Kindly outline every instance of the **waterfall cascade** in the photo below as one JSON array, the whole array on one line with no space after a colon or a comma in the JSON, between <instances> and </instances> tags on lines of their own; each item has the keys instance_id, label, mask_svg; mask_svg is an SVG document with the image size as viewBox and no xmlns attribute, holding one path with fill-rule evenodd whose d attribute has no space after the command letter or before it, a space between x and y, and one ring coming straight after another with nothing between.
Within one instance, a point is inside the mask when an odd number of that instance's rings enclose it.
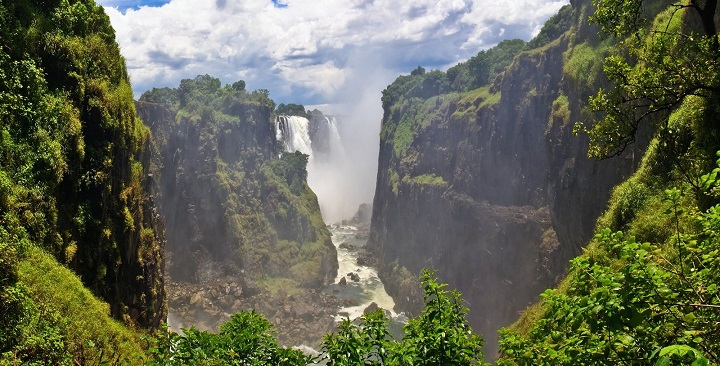
<instances>
[{"instance_id":1,"label":"waterfall cascade","mask_svg":"<svg viewBox=\"0 0 720 366\"><path fill-rule=\"evenodd\" d=\"M324 116L327 125L328 135L329 148L331 154L335 156L340 155L344 157L345 153L340 136L339 129L338 131L337 121L335 117Z\"/></svg>"},{"instance_id":2,"label":"waterfall cascade","mask_svg":"<svg viewBox=\"0 0 720 366\"><path fill-rule=\"evenodd\" d=\"M352 198L348 197L346 187L353 182L348 182L350 173L354 168L346 155L336 117L320 115L312 115L310 120L304 117L280 115L276 119L275 123L277 140L283 144L285 153L299 151L309 156L307 168L308 174L308 183L317 196L324 219L329 223L334 223L352 216L356 207L363 202L353 202Z\"/></svg>"},{"instance_id":3,"label":"waterfall cascade","mask_svg":"<svg viewBox=\"0 0 720 366\"><path fill-rule=\"evenodd\" d=\"M276 119L276 136L277 140L283 142L286 152L292 152L299 151L312 157L313 156L312 143L310 136L310 125L309 120L303 117L295 116L278 116Z\"/></svg>"},{"instance_id":4,"label":"waterfall cascade","mask_svg":"<svg viewBox=\"0 0 720 366\"><path fill-rule=\"evenodd\" d=\"M299 151L308 155L308 184L317 195L324 220L330 224L353 216L344 212L341 206L345 206L354 199L348 196L347 187L354 182L347 182L352 176L351 171L355 168L345 151L336 117L327 116L314 116L309 120L303 117L285 115L276 117L276 136L278 141L282 143L286 152ZM340 268L335 283L326 289L328 293L343 300L347 305L340 309L336 317L337 321L344 317L359 317L372 302L389 311L393 320L391 324L398 332L404 321L403 315L394 313L394 301L386 292L384 286L378 277L376 268L358 264L358 255L363 249L366 240L358 237L358 227L334 224L329 227L337 250ZM358 277L349 280L345 278L351 273ZM354 205L354 209L358 207L359 203Z\"/></svg>"}]
</instances>

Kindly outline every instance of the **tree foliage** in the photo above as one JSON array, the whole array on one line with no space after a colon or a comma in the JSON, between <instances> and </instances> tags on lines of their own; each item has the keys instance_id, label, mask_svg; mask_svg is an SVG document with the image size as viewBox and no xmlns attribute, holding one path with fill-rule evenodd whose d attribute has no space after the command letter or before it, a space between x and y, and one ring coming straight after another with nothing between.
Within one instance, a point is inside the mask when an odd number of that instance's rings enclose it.
<instances>
[{"instance_id":1,"label":"tree foliage","mask_svg":"<svg viewBox=\"0 0 720 366\"><path fill-rule=\"evenodd\" d=\"M419 66L408 75L400 76L384 90L382 95L383 109L387 111L391 109L390 107L402 100L412 98L426 99L439 95L451 92L463 92L479 88L492 83L498 75L508 67L516 55L526 48L526 43L519 39L503 41L488 50L483 50L465 62L452 67L446 72L435 70L428 72L423 68Z\"/></svg>"},{"instance_id":2,"label":"tree foliage","mask_svg":"<svg viewBox=\"0 0 720 366\"><path fill-rule=\"evenodd\" d=\"M275 111L275 115L282 115L299 116L308 118L308 113L303 105L291 103L287 104L280 103L277 107Z\"/></svg>"},{"instance_id":3,"label":"tree foliage","mask_svg":"<svg viewBox=\"0 0 720 366\"><path fill-rule=\"evenodd\" d=\"M233 315L230 321L221 326L218 334L199 331L193 328L183 330L183 335L173 332L163 332L149 339L150 365L302 365L320 362L329 366L384 365L484 365L484 357L481 350L483 342L479 336L473 333L466 320L467 311L458 292L443 290L446 285L437 283L433 273L426 270L421 277L425 292L425 308L416 318L410 319L404 329L404 337L400 340L393 340L387 326L389 320L382 309L367 313L354 322L345 318L338 327L337 333L325 335L322 353L316 357L310 357L297 350L280 347L272 335L272 325L260 314L244 311Z\"/></svg>"},{"instance_id":4,"label":"tree foliage","mask_svg":"<svg viewBox=\"0 0 720 366\"><path fill-rule=\"evenodd\" d=\"M327 364L340 366L351 365L477 365L484 364L484 356L482 352L483 341L481 337L473 333L466 319L467 310L458 292L445 290L446 285L438 283L431 271L425 270L421 277L424 293L425 307L418 316L408 321L404 328L404 334L402 340L393 340L387 328L388 319L384 315L381 309L373 313L365 314L357 325L346 319L338 328L338 334L330 334L325 337L323 359L327 360Z\"/></svg>"},{"instance_id":5,"label":"tree foliage","mask_svg":"<svg viewBox=\"0 0 720 366\"><path fill-rule=\"evenodd\" d=\"M542 296L543 315L525 335L503 330L501 349L504 355L498 365L546 365L601 364L616 363L634 365L663 364L688 358L694 365L720 361L720 329L717 325L720 314L720 260L720 205L715 205L704 213L685 209L680 189L668 189L665 193L665 215L670 216L674 232L667 241L662 243L638 242L632 237L606 229L597 234L593 245L595 255L585 254L572 261L568 279L562 290L547 290ZM702 178L703 186L708 189L718 186L716 169ZM684 231L680 221L692 221L697 230Z\"/></svg>"},{"instance_id":6,"label":"tree foliage","mask_svg":"<svg viewBox=\"0 0 720 366\"><path fill-rule=\"evenodd\" d=\"M627 37L619 43L626 55L611 55L606 60L604 70L613 87L608 90L601 90L589 100L592 111L602 112L601 118L590 127L577 126L578 130L583 130L588 133L591 142L589 155L596 158L603 158L617 155L623 152L626 146L634 142L642 123L652 121L654 129L662 130L666 126L668 113L676 108L689 96L697 96L708 99L713 105L717 105L720 83L720 52L715 21L717 6L717 0L680 2L672 4L652 22L647 22L645 6L649 5L642 1L595 0L594 5L598 7L592 20L600 24L604 32L619 37Z\"/></svg>"},{"instance_id":7,"label":"tree foliage","mask_svg":"<svg viewBox=\"0 0 720 366\"><path fill-rule=\"evenodd\" d=\"M242 311L233 315L230 320L221 326L218 333L212 333L198 330L194 328L184 329L182 335L175 332L164 332L150 339L149 355L151 358L147 365L253 365L279 366L283 365L292 366L309 364L312 358L297 350L280 347L273 336L272 326L262 315L255 312Z\"/></svg>"}]
</instances>

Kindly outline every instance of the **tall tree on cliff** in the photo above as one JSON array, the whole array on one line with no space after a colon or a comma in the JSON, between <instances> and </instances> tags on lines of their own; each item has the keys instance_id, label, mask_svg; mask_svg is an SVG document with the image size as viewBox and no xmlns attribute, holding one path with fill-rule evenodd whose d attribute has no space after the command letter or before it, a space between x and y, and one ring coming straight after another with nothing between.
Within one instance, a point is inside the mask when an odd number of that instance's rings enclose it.
<instances>
[{"instance_id":1,"label":"tall tree on cliff","mask_svg":"<svg viewBox=\"0 0 720 366\"><path fill-rule=\"evenodd\" d=\"M604 112L602 118L589 128L577 125L577 130L584 129L590 137L590 157L605 158L620 155L627 145L633 143L642 124L658 113L668 114L690 97L696 96L701 98L706 109L717 109L720 92L720 49L718 45L717 0L686 0L669 3L672 10L656 18L653 24L647 27L647 15L653 7L664 5L641 0L594 0L593 4L598 8L591 20L599 24L605 34L621 38L620 48L624 54L608 56L603 70L615 87L609 90L601 90L589 100L593 112ZM663 121L653 127L661 132L667 125L667 118L653 118L652 121ZM713 130L718 129L711 124L707 127Z\"/></svg>"}]
</instances>

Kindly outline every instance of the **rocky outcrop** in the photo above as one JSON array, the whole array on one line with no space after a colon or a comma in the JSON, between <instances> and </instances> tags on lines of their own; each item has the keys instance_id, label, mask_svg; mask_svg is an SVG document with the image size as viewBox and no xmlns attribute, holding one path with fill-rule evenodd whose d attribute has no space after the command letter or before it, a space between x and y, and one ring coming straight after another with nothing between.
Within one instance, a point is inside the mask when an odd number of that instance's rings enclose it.
<instances>
[{"instance_id":1,"label":"rocky outcrop","mask_svg":"<svg viewBox=\"0 0 720 366\"><path fill-rule=\"evenodd\" d=\"M205 282L216 277L244 273L251 278L263 276L294 276L287 271L298 263L298 258L278 258L283 245L318 245L317 253L296 277L307 287L319 287L335 278L337 268L335 249L330 240L329 232L322 223L316 201L299 203L297 198L289 197L286 181L277 181L269 175L271 160L277 159L274 130L270 120L270 111L249 105L238 105L228 112L241 118L241 123L216 123L210 120L193 121L190 117L177 117L176 112L166 106L150 103L137 102L138 112L151 128L157 143L158 155L159 205L166 227L169 253L168 272L175 281ZM302 181L296 189L298 195L305 194L309 189Z\"/></svg>"},{"instance_id":2,"label":"rocky outcrop","mask_svg":"<svg viewBox=\"0 0 720 366\"><path fill-rule=\"evenodd\" d=\"M619 157L602 161L587 159L587 140L572 134L573 122L589 118L585 109L589 88L587 81L598 84L602 51L585 52L582 60L573 56L579 45L598 50L597 30L585 25L587 4L573 3L574 28L540 48L522 52L493 84L473 91L420 98L409 93L391 104L385 104L376 191L368 246L381 261L381 276L401 309L417 312L422 303L415 278L426 266L437 269L440 280L461 291L468 304L470 323L487 341L486 351L491 355L496 351L497 329L513 322L524 308L535 301L539 293L555 284L563 275L567 263L591 237L595 221L605 207L612 187L630 174L638 162L633 157L642 144L637 145Z\"/></svg>"},{"instance_id":3,"label":"rocky outcrop","mask_svg":"<svg viewBox=\"0 0 720 366\"><path fill-rule=\"evenodd\" d=\"M156 150L153 179L160 186L156 196L167 233L167 272L172 282L169 288L170 325L178 327L194 325L210 329L229 319L229 315L240 310L257 309L279 328L281 341L303 342L307 338L315 342L334 325L329 309L336 308L331 301L325 301L316 290L335 280L338 267L336 250L330 239L330 233L323 223L316 197L306 184L306 155L288 153L280 156L271 119L272 104L263 93L234 91L211 113L206 109L195 109L194 100L205 98L204 104L213 104L213 84L219 89L219 81L209 76L200 76L194 80L183 81L190 91L180 97L180 103L158 104L153 102L159 95L172 97L184 92L173 89L154 90L136 103L137 112L152 130ZM306 306L289 312L278 310L275 306L289 307L293 301L327 303L327 306ZM284 291L302 297L303 301L284 295Z\"/></svg>"},{"instance_id":4,"label":"rocky outcrop","mask_svg":"<svg viewBox=\"0 0 720 366\"><path fill-rule=\"evenodd\" d=\"M324 335L336 330L336 322L334 316L340 304L336 298L317 290L309 289L290 295L281 291L274 294L258 290L250 284L241 282L231 278L217 278L213 281L202 284L180 283L172 282L168 283L168 301L170 309L176 309L169 319L169 324L175 331L193 326L201 330L217 331L217 325L228 321L231 315L240 311L256 311L262 314L272 323L277 332L276 336L281 345L288 346L307 345L318 348Z\"/></svg>"}]
</instances>

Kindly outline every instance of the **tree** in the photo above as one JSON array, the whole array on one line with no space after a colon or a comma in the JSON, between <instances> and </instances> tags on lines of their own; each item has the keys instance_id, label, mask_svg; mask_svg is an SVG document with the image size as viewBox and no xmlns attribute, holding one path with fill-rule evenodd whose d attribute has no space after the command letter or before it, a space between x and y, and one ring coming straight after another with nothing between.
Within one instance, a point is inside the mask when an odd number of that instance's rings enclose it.
<instances>
[{"instance_id":1,"label":"tree","mask_svg":"<svg viewBox=\"0 0 720 366\"><path fill-rule=\"evenodd\" d=\"M308 116L304 106L305 105L292 103L287 104L281 103L276 107L275 113L278 115L286 115L306 117Z\"/></svg>"},{"instance_id":2,"label":"tree","mask_svg":"<svg viewBox=\"0 0 720 366\"><path fill-rule=\"evenodd\" d=\"M180 85L177 92L180 106L183 107L194 101L204 105L210 100L212 95L220 89L221 83L219 79L206 74L207 75L199 75L194 79L185 79L181 80Z\"/></svg>"},{"instance_id":3,"label":"tree","mask_svg":"<svg viewBox=\"0 0 720 366\"><path fill-rule=\"evenodd\" d=\"M488 59L486 51L481 51L475 56L471 57L468 61L468 68L471 76L472 82L472 88L476 88L483 85L487 84L488 79L490 74L490 68Z\"/></svg>"},{"instance_id":4,"label":"tree","mask_svg":"<svg viewBox=\"0 0 720 366\"><path fill-rule=\"evenodd\" d=\"M481 337L473 333L466 319L468 309L463 305L463 301L458 291L448 291L444 289L447 285L438 283L434 276L435 272L425 270L421 276L426 307L416 318L410 319L404 328L404 338L398 342L391 338L387 328L388 320L380 309L376 312L363 315L358 326L346 318L338 328L338 334L326 335L323 345L324 351L323 356L329 366L362 365L477 365L484 364L484 356L482 352L483 341Z\"/></svg>"},{"instance_id":5,"label":"tree","mask_svg":"<svg viewBox=\"0 0 720 366\"><path fill-rule=\"evenodd\" d=\"M237 91L245 91L246 86L246 82L243 80L239 80L232 84L232 88Z\"/></svg>"},{"instance_id":6,"label":"tree","mask_svg":"<svg viewBox=\"0 0 720 366\"><path fill-rule=\"evenodd\" d=\"M589 155L596 158L605 158L618 155L630 144L634 142L642 123L651 120L655 121L655 129L662 130L667 124L667 114L676 108L689 96L698 96L711 102L711 108L716 108L720 89L720 56L717 27L714 19L717 14L717 0L691 0L680 3L673 3L656 17L652 25L647 23L648 3L641 0L593 0L597 9L591 20L600 25L604 33L623 38L619 45L626 51L626 56L612 55L606 59L604 69L607 76L615 86L609 90L601 90L590 99L591 110L604 113L594 125L587 128L578 123L576 131L584 130L590 137Z\"/></svg>"},{"instance_id":7,"label":"tree","mask_svg":"<svg viewBox=\"0 0 720 366\"><path fill-rule=\"evenodd\" d=\"M301 351L280 347L273 336L272 325L266 320L264 316L255 312L242 311L233 315L228 322L220 326L220 333L212 333L198 330L194 328L183 330L183 335L172 332L159 334L156 338L150 339L149 353L151 357L149 365L281 365L293 366L310 364L311 356L304 355Z\"/></svg>"}]
</instances>

